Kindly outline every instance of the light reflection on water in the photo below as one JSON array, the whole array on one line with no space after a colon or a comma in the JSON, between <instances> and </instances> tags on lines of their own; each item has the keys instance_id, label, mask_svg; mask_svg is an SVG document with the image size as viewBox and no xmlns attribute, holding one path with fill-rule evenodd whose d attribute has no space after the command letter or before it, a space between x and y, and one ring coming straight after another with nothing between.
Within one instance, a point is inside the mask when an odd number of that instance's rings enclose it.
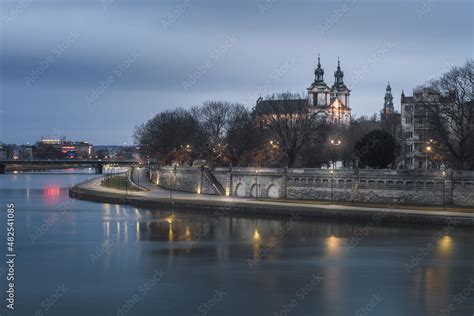
<instances>
[{"instance_id":1,"label":"light reflection on water","mask_svg":"<svg viewBox=\"0 0 474 316\"><path fill-rule=\"evenodd\" d=\"M1 175L0 202L14 201L16 206L17 249L19 253L17 290L19 301L18 314L33 314L58 285L63 283L72 290L57 302L47 315L116 315L116 310L137 288L140 283L149 279L158 267L168 272L163 281L126 315L142 315L156 313L179 315L197 315L199 305L208 300L216 289L222 289L230 295L214 307L212 315L274 315L294 297L298 299L294 315L351 315L369 302L371 295L379 293L385 299L374 309L374 315L434 315L450 303L454 295L465 288L473 274L474 249L472 230L459 227L436 241L432 236L443 227L404 225L376 225L354 248L350 248L352 238L365 229L367 224L324 220L296 223L287 231L289 218L274 219L246 216L224 216L220 213L203 213L180 210L146 209L68 199L67 186L96 176L91 174ZM313 274L322 274L324 281L300 301L294 294L307 283ZM430 242L433 246L409 273L404 266ZM473 295L456 307L456 314L462 315L474 310ZM283 236L275 233L285 231Z\"/></svg>"}]
</instances>

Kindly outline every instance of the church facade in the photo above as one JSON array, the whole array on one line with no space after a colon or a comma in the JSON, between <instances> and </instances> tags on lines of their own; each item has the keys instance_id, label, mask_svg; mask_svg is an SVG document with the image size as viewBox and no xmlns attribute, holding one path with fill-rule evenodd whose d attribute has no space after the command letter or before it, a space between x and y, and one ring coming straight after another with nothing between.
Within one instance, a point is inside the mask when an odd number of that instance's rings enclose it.
<instances>
[{"instance_id":1,"label":"church facade","mask_svg":"<svg viewBox=\"0 0 474 316\"><path fill-rule=\"evenodd\" d=\"M276 107L278 103L284 102L288 104L295 103L295 108L303 103L307 105L310 113L315 114L329 124L334 124L349 125L351 120L350 95L351 90L346 86L343 79L344 75L340 65L340 61L338 60L337 68L334 74L334 84L330 87L324 80L324 70L321 65L319 55L317 66L314 71L315 77L314 81L307 89L307 99L277 100L266 100L259 98L256 105L257 110L264 109L258 112L263 113L269 112L265 109L270 109Z\"/></svg>"},{"instance_id":2,"label":"church facade","mask_svg":"<svg viewBox=\"0 0 474 316\"><path fill-rule=\"evenodd\" d=\"M334 83L330 88L324 80L324 70L321 66L319 55L317 67L314 72L315 74L315 80L308 89L308 100L312 111L325 118L327 123L349 125L351 117L350 98L350 94L351 90L346 86L343 79L344 75L343 71L341 69L339 59L336 71L334 73Z\"/></svg>"}]
</instances>

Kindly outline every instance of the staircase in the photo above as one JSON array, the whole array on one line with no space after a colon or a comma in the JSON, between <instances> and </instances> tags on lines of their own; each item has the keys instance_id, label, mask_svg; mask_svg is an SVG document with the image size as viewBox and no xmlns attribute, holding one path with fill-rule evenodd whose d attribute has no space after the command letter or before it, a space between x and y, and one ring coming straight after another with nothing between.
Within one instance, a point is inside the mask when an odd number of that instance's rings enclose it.
<instances>
[{"instance_id":1,"label":"staircase","mask_svg":"<svg viewBox=\"0 0 474 316\"><path fill-rule=\"evenodd\" d=\"M224 188L211 172L207 169L204 169L203 173L204 177L211 187L216 194L224 196L225 194L225 190Z\"/></svg>"}]
</instances>

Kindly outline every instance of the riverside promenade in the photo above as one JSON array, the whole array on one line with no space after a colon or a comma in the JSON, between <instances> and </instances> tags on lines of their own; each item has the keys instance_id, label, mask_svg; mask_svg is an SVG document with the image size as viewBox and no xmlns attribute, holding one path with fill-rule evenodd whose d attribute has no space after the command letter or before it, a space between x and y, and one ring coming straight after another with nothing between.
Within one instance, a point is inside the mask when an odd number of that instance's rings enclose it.
<instances>
[{"instance_id":1,"label":"riverside promenade","mask_svg":"<svg viewBox=\"0 0 474 316\"><path fill-rule=\"evenodd\" d=\"M441 208L413 206L414 207L395 205L374 206L338 204L330 204L326 202L308 201L258 199L252 198L240 198L190 193L166 190L150 182L145 175L144 169L140 169L131 179L135 186L139 184L143 190L129 192L105 187L101 185L102 177L93 179L70 188L69 195L74 198L104 203L119 204L129 204L139 207L160 207L182 209L189 209L205 211L221 211L229 214L252 215L295 216L306 218L330 218L344 220L355 220L382 223L403 223L474 226L474 210L467 208L449 208L445 210Z\"/></svg>"}]
</instances>

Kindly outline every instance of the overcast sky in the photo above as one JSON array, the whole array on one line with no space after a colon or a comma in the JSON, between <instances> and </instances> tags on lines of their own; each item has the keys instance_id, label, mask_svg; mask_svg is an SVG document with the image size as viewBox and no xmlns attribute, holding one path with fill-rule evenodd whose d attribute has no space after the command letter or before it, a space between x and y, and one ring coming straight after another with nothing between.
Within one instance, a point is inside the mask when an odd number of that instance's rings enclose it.
<instances>
[{"instance_id":1,"label":"overcast sky","mask_svg":"<svg viewBox=\"0 0 474 316\"><path fill-rule=\"evenodd\" d=\"M99 144L131 144L134 127L162 110L179 106L188 107L201 104L204 100L228 100L252 107L259 96L284 91L304 92L314 79L314 69L319 52L325 73L325 81L332 86L338 55L345 75L345 82L351 90L351 105L354 116L370 115L381 110L387 80L392 85L396 110L400 105L400 92L411 94L413 88L449 69L452 65L460 65L473 55L473 0L371 0L322 1L272 0L242 1L218 0L214 1L182 0L173 1L105 0L1 0L1 66L0 143L33 143L43 136L65 136L71 140L84 140Z\"/></svg>"}]
</instances>

